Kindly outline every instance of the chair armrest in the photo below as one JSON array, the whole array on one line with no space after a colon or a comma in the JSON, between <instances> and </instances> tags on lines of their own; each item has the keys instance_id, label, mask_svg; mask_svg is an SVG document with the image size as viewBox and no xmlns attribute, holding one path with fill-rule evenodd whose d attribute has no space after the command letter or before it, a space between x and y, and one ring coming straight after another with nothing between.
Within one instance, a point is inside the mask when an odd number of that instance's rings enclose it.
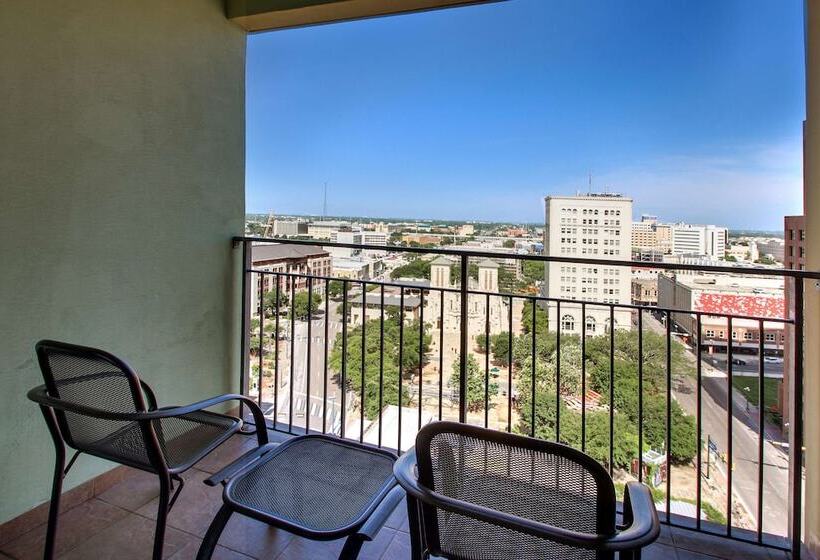
<instances>
[{"instance_id":1,"label":"chair armrest","mask_svg":"<svg viewBox=\"0 0 820 560\"><path fill-rule=\"evenodd\" d=\"M225 482L234 477L238 472L243 470L271 450L280 444L269 443L268 444L255 448L247 452L231 463L204 480L204 484L212 487Z\"/></svg>"},{"instance_id":2,"label":"chair armrest","mask_svg":"<svg viewBox=\"0 0 820 560\"><path fill-rule=\"evenodd\" d=\"M367 541L372 541L384 525L392 513L404 497L405 493L399 485L393 487L389 493L385 496L367 520L357 532L360 535Z\"/></svg>"},{"instance_id":3,"label":"chair armrest","mask_svg":"<svg viewBox=\"0 0 820 560\"><path fill-rule=\"evenodd\" d=\"M647 486L641 483L633 481L627 483L624 492L624 522L625 528L608 540L605 546L605 550L625 550L638 549L655 541L660 534L660 524L657 512L651 492Z\"/></svg>"},{"instance_id":4,"label":"chair armrest","mask_svg":"<svg viewBox=\"0 0 820 560\"><path fill-rule=\"evenodd\" d=\"M67 412L71 412L96 418L124 422L140 422L175 417L203 410L230 400L237 400L248 405L257 426L257 439L260 446L268 444L268 437L264 415L255 401L242 395L236 394L225 394L187 405L171 407L149 411L127 412L113 412L75 403L71 403L49 395L44 384L30 390L27 395L29 399L43 406Z\"/></svg>"},{"instance_id":5,"label":"chair armrest","mask_svg":"<svg viewBox=\"0 0 820 560\"><path fill-rule=\"evenodd\" d=\"M144 380L140 379L140 384L143 391L146 397L149 411L156 410L158 406L156 396L151 388Z\"/></svg>"}]
</instances>

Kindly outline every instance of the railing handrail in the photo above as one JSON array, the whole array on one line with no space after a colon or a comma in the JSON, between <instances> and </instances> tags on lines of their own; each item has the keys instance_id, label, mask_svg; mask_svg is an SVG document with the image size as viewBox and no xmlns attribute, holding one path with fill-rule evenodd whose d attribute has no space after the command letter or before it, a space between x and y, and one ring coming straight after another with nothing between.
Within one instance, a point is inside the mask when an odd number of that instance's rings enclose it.
<instances>
[{"instance_id":1,"label":"railing handrail","mask_svg":"<svg viewBox=\"0 0 820 560\"><path fill-rule=\"evenodd\" d=\"M524 260L585 265L632 267L662 270L704 272L731 274L744 274L760 276L773 276L820 280L820 271L813 271L790 269L773 269L757 267L740 267L675 263L667 263L591 258L563 257L556 256L497 252L493 251L448 249L437 247L408 247L404 246L343 243L321 239L315 240L270 238L254 236L234 236L233 244L252 242L316 246L381 251L423 254L433 254L463 257Z\"/></svg>"},{"instance_id":2,"label":"railing handrail","mask_svg":"<svg viewBox=\"0 0 820 560\"><path fill-rule=\"evenodd\" d=\"M588 307L614 307L632 311L656 311L662 313L687 314L695 316L727 318L785 324L794 324L794 319L783 317L769 317L694 310L628 303L618 303L598 301L587 301L523 293L497 292L467 288L465 291L471 296L485 296L518 299L551 303L557 303L573 306L579 306L583 303ZM308 273L301 273L259 269L250 267L245 272L266 276L280 276L306 280L310 279L330 282L334 281L356 285L373 285L391 288L398 288L408 291L418 290L422 291L448 293L456 295L463 293L459 287L428 286L418 286L408 285L393 281L355 279Z\"/></svg>"}]
</instances>

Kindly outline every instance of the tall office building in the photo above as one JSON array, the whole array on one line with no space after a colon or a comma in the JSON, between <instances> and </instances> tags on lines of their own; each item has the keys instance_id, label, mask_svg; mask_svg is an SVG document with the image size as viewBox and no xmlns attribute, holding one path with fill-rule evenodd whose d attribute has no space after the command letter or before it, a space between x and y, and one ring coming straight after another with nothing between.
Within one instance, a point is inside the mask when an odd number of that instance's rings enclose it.
<instances>
[{"instance_id":1,"label":"tall office building","mask_svg":"<svg viewBox=\"0 0 820 560\"><path fill-rule=\"evenodd\" d=\"M632 223L632 199L616 194L589 194L580 196L549 196L545 197L546 207L544 241L544 253L550 256L629 261L631 257ZM630 305L631 301L631 267L611 265L549 262L545 266L545 281L541 292L545 297L564 300L560 303L552 301L546 303L549 319L549 328L553 331L559 323L563 331L574 333L600 334L608 331L610 326L610 304ZM631 310L614 307L615 327L629 329L631 325Z\"/></svg>"},{"instance_id":2,"label":"tall office building","mask_svg":"<svg viewBox=\"0 0 820 560\"><path fill-rule=\"evenodd\" d=\"M681 223L671 225L671 236L672 254L677 255L688 254L709 256L718 259L725 259L726 249L728 238L728 228L712 225L694 225Z\"/></svg>"}]
</instances>

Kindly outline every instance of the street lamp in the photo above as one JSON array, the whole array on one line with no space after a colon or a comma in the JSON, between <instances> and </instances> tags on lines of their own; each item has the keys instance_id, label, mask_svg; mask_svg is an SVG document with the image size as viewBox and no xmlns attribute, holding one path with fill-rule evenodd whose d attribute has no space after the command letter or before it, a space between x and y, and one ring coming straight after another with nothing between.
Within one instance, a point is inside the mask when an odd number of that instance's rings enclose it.
<instances>
[{"instance_id":1,"label":"street lamp","mask_svg":"<svg viewBox=\"0 0 820 560\"><path fill-rule=\"evenodd\" d=\"M750 410L749 403L750 387L747 386L743 388L745 394L746 402L746 411L749 412Z\"/></svg>"}]
</instances>

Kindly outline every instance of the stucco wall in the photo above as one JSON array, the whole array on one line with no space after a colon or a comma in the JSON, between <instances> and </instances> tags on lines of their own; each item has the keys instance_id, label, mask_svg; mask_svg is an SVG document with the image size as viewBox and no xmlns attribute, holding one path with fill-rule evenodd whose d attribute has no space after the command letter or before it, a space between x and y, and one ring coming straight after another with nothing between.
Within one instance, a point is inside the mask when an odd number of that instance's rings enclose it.
<instances>
[{"instance_id":1,"label":"stucco wall","mask_svg":"<svg viewBox=\"0 0 820 560\"><path fill-rule=\"evenodd\" d=\"M3 0L0 9L0 331L0 523L48 499L53 458L49 437L37 407L25 399L26 390L42 381L34 360L33 345L39 338L55 338L106 348L125 358L154 386L162 404L184 403L232 389L236 375L236 255L230 248L230 236L242 233L244 206L244 32L225 18L221 0L140 0L136 2L103 1ZM113 466L84 456L67 478L67 489Z\"/></svg>"}]
</instances>

